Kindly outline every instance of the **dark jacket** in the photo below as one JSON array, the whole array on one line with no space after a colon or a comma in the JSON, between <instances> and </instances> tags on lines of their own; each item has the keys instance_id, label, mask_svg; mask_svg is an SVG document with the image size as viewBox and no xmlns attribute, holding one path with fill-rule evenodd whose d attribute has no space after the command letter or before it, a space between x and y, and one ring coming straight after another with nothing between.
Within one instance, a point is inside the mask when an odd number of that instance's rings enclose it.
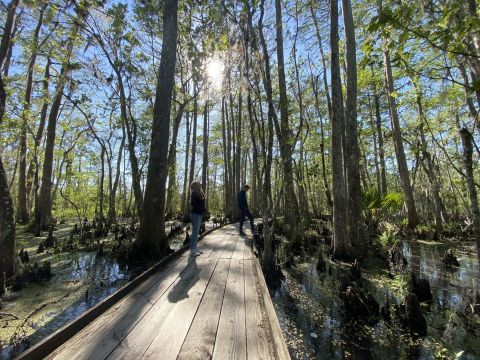
<instances>
[{"instance_id":1,"label":"dark jacket","mask_svg":"<svg viewBox=\"0 0 480 360\"><path fill-rule=\"evenodd\" d=\"M191 205L192 207L191 212L195 214L202 215L204 215L203 214L205 210L205 199L202 199L200 195L197 192L193 191L191 193Z\"/></svg>"},{"instance_id":2,"label":"dark jacket","mask_svg":"<svg viewBox=\"0 0 480 360\"><path fill-rule=\"evenodd\" d=\"M246 191L242 189L237 195L237 205L240 210L247 210L248 208L247 198L246 195Z\"/></svg>"}]
</instances>

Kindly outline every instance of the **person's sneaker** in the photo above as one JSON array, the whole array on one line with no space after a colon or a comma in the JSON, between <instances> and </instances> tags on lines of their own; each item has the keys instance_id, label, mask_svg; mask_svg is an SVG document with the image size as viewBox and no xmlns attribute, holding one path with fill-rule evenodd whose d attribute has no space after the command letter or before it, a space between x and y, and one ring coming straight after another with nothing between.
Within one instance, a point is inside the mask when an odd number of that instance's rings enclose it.
<instances>
[{"instance_id":1,"label":"person's sneaker","mask_svg":"<svg viewBox=\"0 0 480 360\"><path fill-rule=\"evenodd\" d=\"M196 252L200 254L203 254L203 251L202 250L196 249Z\"/></svg>"},{"instance_id":2,"label":"person's sneaker","mask_svg":"<svg viewBox=\"0 0 480 360\"><path fill-rule=\"evenodd\" d=\"M190 255L191 257L195 257L200 256L200 253L199 253L195 251L193 252L191 252Z\"/></svg>"}]
</instances>

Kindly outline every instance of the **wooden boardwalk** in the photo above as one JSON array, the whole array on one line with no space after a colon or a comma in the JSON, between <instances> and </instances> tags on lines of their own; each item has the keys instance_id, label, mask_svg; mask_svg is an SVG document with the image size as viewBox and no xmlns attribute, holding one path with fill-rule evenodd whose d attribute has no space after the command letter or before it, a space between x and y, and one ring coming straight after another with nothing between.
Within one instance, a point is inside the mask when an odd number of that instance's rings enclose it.
<instances>
[{"instance_id":1,"label":"wooden boardwalk","mask_svg":"<svg viewBox=\"0 0 480 360\"><path fill-rule=\"evenodd\" d=\"M48 359L192 359L289 359L288 351L281 333L263 277L246 238L238 236L234 225L228 225L206 236L198 246L204 253L195 259L187 252L150 277L112 307L48 356Z\"/></svg>"}]
</instances>

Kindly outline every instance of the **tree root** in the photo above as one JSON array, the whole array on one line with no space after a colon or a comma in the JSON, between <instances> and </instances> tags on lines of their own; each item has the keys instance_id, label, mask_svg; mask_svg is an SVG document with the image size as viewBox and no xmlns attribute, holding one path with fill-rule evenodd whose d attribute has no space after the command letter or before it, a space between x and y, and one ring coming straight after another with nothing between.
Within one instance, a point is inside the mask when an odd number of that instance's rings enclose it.
<instances>
[{"instance_id":1,"label":"tree root","mask_svg":"<svg viewBox=\"0 0 480 360\"><path fill-rule=\"evenodd\" d=\"M16 320L20 320L20 318L14 314L10 313L6 313L0 312L0 317L4 317L9 316Z\"/></svg>"}]
</instances>

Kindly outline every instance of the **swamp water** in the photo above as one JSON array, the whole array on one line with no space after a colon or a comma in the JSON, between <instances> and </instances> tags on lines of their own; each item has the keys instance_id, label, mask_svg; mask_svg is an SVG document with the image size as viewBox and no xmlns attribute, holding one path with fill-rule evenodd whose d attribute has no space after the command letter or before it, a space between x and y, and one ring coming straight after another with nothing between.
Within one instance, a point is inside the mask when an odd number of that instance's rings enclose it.
<instances>
[{"instance_id":1,"label":"swamp water","mask_svg":"<svg viewBox=\"0 0 480 360\"><path fill-rule=\"evenodd\" d=\"M317 259L315 255L290 269L283 270L285 278L271 297L292 359L469 359L480 359L480 316L471 314L470 305L473 301L474 293L479 290L479 271L473 243L457 244L455 251L461 266L455 271L448 271L441 260L446 248L444 244L428 242L403 242L403 253L408 262L405 280L411 270L421 277L429 280L433 297L431 304L422 311L428 323L428 335L424 338L414 339L406 333L395 319L389 323L383 320L368 323L355 320L345 314L342 301L339 297L339 280L340 276L338 266L327 261L327 271L323 274L318 274L315 268ZM378 270L372 271L368 270L363 272L367 284L365 288L374 295L381 307L388 297L391 304L400 303L404 294L405 282L388 279L386 271ZM311 255L318 251L310 251Z\"/></svg>"},{"instance_id":2,"label":"swamp water","mask_svg":"<svg viewBox=\"0 0 480 360\"><path fill-rule=\"evenodd\" d=\"M13 292L8 290L0 303L0 360L12 358L52 333L98 303L105 298L113 293L142 272L145 268L139 267L131 268L106 254L102 256L98 256L96 251L88 252L84 251L62 252L56 253L50 250L42 254L35 254L40 238L23 237L20 231L19 246L25 248L30 254L30 265L37 261L40 266L43 261L50 261L52 265L52 278L38 283L26 282L21 290ZM180 233L169 240L172 250L178 250L182 245L186 233ZM69 234L69 228L62 228L54 233L60 241Z\"/></svg>"}]
</instances>

